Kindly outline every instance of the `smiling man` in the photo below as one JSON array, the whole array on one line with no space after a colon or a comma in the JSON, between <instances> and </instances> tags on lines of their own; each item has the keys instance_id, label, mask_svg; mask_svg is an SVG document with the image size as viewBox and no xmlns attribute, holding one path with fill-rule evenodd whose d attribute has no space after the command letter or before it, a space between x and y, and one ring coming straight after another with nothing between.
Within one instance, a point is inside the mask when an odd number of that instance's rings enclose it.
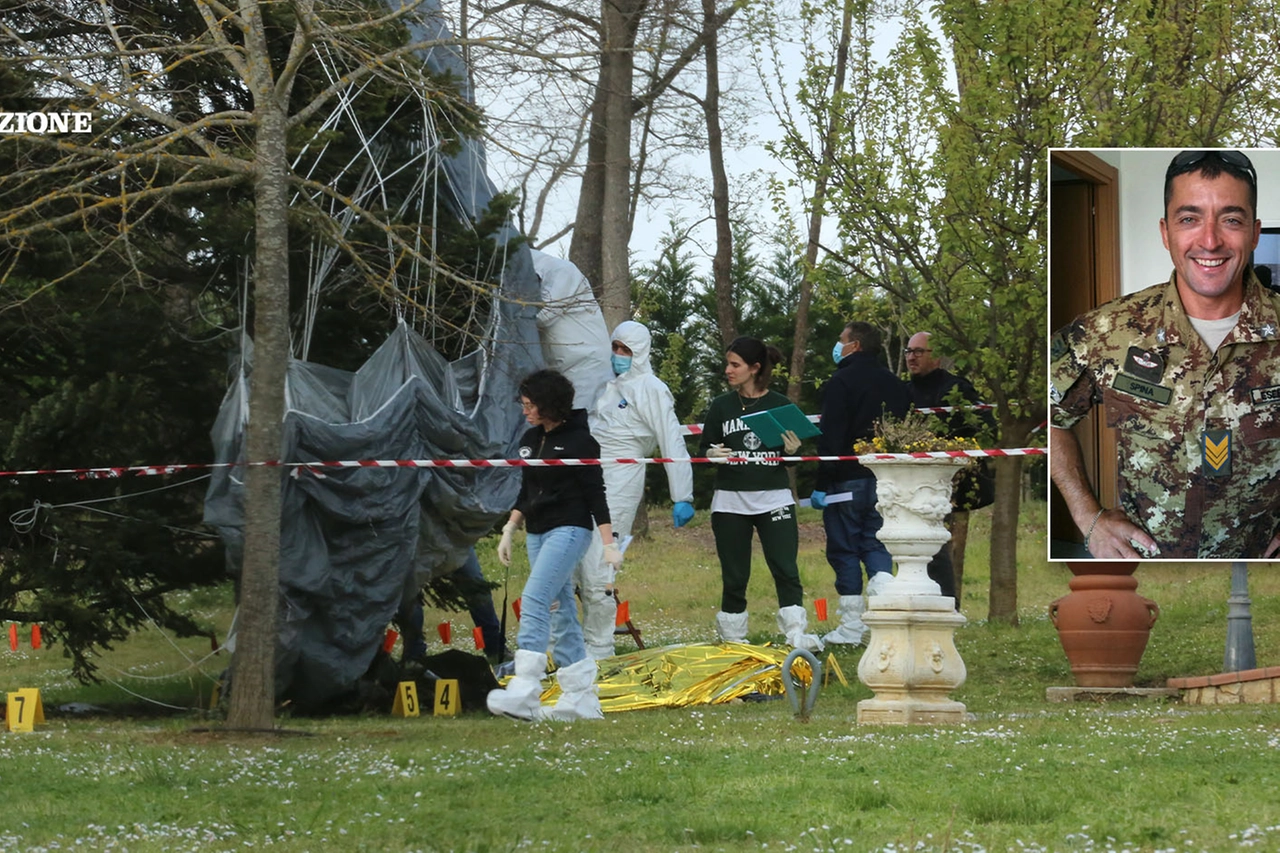
<instances>
[{"instance_id":1,"label":"smiling man","mask_svg":"<svg viewBox=\"0 0 1280 853\"><path fill-rule=\"evenodd\" d=\"M1117 299L1081 316L1053 335L1050 356L1050 472L1094 558L1253 558L1274 556L1280 546L1276 531L1280 516L1280 296L1260 286L1249 264L1259 238L1256 173L1247 156L1235 151L1181 151L1166 169L1161 237L1175 267L1169 281ZM1070 429L1098 403L1103 407L1106 425L1118 429L1120 507L1103 508L1087 482L1079 443Z\"/></svg>"}]
</instances>

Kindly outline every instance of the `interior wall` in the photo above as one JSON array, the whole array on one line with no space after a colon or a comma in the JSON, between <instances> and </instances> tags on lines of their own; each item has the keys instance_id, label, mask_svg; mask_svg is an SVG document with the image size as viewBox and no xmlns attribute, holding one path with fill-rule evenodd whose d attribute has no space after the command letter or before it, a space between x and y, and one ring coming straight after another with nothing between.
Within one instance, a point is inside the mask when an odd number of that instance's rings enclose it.
<instances>
[{"instance_id":1,"label":"interior wall","mask_svg":"<svg viewBox=\"0 0 1280 853\"><path fill-rule=\"evenodd\" d=\"M1173 268L1169 254L1161 242L1158 223L1163 213L1163 192L1164 174L1171 159L1180 149L1088 149L1094 154L1119 170L1120 241L1121 249L1121 292L1127 294L1167 280ZM1258 213L1265 227L1280 227L1280 150L1240 149L1249 157L1257 172L1259 186Z\"/></svg>"}]
</instances>

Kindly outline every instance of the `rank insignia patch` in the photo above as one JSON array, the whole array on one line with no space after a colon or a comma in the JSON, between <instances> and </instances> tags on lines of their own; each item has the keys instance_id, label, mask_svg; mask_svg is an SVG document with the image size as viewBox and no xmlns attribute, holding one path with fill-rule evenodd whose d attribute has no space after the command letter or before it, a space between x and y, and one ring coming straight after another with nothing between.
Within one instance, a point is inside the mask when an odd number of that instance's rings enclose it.
<instances>
[{"instance_id":1,"label":"rank insignia patch","mask_svg":"<svg viewBox=\"0 0 1280 853\"><path fill-rule=\"evenodd\" d=\"M1205 476L1218 477L1230 476L1231 471L1231 430L1206 430L1202 435L1202 469Z\"/></svg>"}]
</instances>

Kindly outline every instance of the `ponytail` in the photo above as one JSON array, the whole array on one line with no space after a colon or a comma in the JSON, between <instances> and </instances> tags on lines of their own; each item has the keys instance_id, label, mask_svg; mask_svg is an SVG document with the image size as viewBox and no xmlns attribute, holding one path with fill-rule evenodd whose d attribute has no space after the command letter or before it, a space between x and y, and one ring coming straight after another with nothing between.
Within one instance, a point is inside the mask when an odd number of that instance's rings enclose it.
<instances>
[{"instance_id":1,"label":"ponytail","mask_svg":"<svg viewBox=\"0 0 1280 853\"><path fill-rule=\"evenodd\" d=\"M767 389L770 384L774 366L782 362L784 354L776 347L751 336L738 336L729 345L726 351L737 354L748 366L759 364L760 369L756 376L757 389Z\"/></svg>"}]
</instances>

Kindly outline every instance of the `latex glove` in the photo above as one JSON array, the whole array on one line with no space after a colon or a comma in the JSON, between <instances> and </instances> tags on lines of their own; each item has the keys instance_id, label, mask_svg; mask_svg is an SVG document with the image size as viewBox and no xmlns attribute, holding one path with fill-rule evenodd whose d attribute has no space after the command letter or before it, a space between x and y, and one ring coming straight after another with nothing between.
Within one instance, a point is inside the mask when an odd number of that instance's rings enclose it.
<instances>
[{"instance_id":1,"label":"latex glove","mask_svg":"<svg viewBox=\"0 0 1280 853\"><path fill-rule=\"evenodd\" d=\"M615 572L619 569L623 562L623 553L616 543L611 543L608 545L604 546L603 559L605 563L609 565Z\"/></svg>"},{"instance_id":2,"label":"latex glove","mask_svg":"<svg viewBox=\"0 0 1280 853\"><path fill-rule=\"evenodd\" d=\"M801 445L801 440L792 430L788 430L781 433L785 454L789 456L794 455Z\"/></svg>"},{"instance_id":3,"label":"latex glove","mask_svg":"<svg viewBox=\"0 0 1280 853\"><path fill-rule=\"evenodd\" d=\"M674 527L679 528L688 523L693 517L695 513L694 507L690 502L684 501L674 503L672 511L672 515Z\"/></svg>"},{"instance_id":4,"label":"latex glove","mask_svg":"<svg viewBox=\"0 0 1280 853\"><path fill-rule=\"evenodd\" d=\"M734 455L734 451L728 449L722 444L713 444L707 449L707 458L727 458Z\"/></svg>"},{"instance_id":5,"label":"latex glove","mask_svg":"<svg viewBox=\"0 0 1280 853\"><path fill-rule=\"evenodd\" d=\"M513 535L517 525L509 521L503 528L501 538L497 548L497 555L501 564L505 566L510 566L512 560L513 546Z\"/></svg>"},{"instance_id":6,"label":"latex glove","mask_svg":"<svg viewBox=\"0 0 1280 853\"><path fill-rule=\"evenodd\" d=\"M811 495L810 500L811 507L821 509L827 507L826 499L827 495L826 491L814 490Z\"/></svg>"}]
</instances>

